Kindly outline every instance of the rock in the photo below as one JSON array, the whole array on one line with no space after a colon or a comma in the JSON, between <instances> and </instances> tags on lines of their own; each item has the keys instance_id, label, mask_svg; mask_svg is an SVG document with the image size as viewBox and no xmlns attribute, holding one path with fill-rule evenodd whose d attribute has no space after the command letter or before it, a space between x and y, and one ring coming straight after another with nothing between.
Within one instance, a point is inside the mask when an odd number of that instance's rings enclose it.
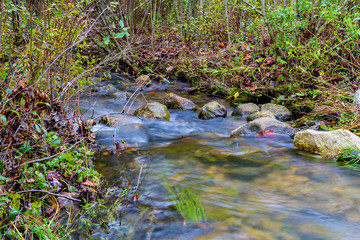
<instances>
[{"instance_id":1,"label":"rock","mask_svg":"<svg viewBox=\"0 0 360 240\"><path fill-rule=\"evenodd\" d=\"M297 132L304 131L309 129L314 130L320 130L326 128L325 123L323 121L311 120L307 122L303 122L296 130Z\"/></svg>"},{"instance_id":2,"label":"rock","mask_svg":"<svg viewBox=\"0 0 360 240\"><path fill-rule=\"evenodd\" d=\"M104 124L110 126L118 125L122 125L130 123L141 123L141 120L136 117L123 114L124 115L113 116L109 115L103 116L99 119L99 123Z\"/></svg>"},{"instance_id":3,"label":"rock","mask_svg":"<svg viewBox=\"0 0 360 240\"><path fill-rule=\"evenodd\" d=\"M142 75L138 77L138 79L137 77L135 81L136 85L146 84L143 86L148 86L146 85L150 84L150 76L148 75Z\"/></svg>"},{"instance_id":4,"label":"rock","mask_svg":"<svg viewBox=\"0 0 360 240\"><path fill-rule=\"evenodd\" d=\"M267 110L263 110L265 111L259 111L251 114L247 117L247 121L250 122L256 119L264 117L269 117L275 119L276 119L276 118L273 113Z\"/></svg>"},{"instance_id":5,"label":"rock","mask_svg":"<svg viewBox=\"0 0 360 240\"><path fill-rule=\"evenodd\" d=\"M338 153L338 152L347 148L353 148L360 151L360 138L354 134L347 130L340 129L333 131L329 132L325 132L312 130L307 130L299 132L295 134L294 142L294 146L299 149L304 150L315 153L334 154Z\"/></svg>"},{"instance_id":6,"label":"rock","mask_svg":"<svg viewBox=\"0 0 360 240\"><path fill-rule=\"evenodd\" d=\"M353 102L355 106L355 107L360 108L360 89L356 91L354 97Z\"/></svg>"},{"instance_id":7,"label":"rock","mask_svg":"<svg viewBox=\"0 0 360 240\"><path fill-rule=\"evenodd\" d=\"M160 103L156 102L150 102L141 107L138 108L134 113L135 116L141 116L146 118L150 118L163 119L169 121L170 121L170 114L166 106Z\"/></svg>"},{"instance_id":8,"label":"rock","mask_svg":"<svg viewBox=\"0 0 360 240\"><path fill-rule=\"evenodd\" d=\"M261 107L261 111L267 110L273 113L273 114L278 120L283 121L290 119L292 117L292 113L285 107L283 106L270 103L266 104L265 104Z\"/></svg>"},{"instance_id":9,"label":"rock","mask_svg":"<svg viewBox=\"0 0 360 240\"><path fill-rule=\"evenodd\" d=\"M98 87L98 91L96 91L102 94L113 94L118 91L112 84L107 84L107 85L100 87Z\"/></svg>"},{"instance_id":10,"label":"rock","mask_svg":"<svg viewBox=\"0 0 360 240\"><path fill-rule=\"evenodd\" d=\"M112 126L116 125L117 121L118 120L114 119L114 117L107 116L103 116L99 119L99 123L102 124L110 126Z\"/></svg>"},{"instance_id":11,"label":"rock","mask_svg":"<svg viewBox=\"0 0 360 240\"><path fill-rule=\"evenodd\" d=\"M254 136L258 133L269 130L273 130L276 134L283 135L293 136L295 133L295 129L293 128L289 125L272 118L268 117L263 117L242 125L238 128L234 130L231 132L231 136L242 136L240 135Z\"/></svg>"},{"instance_id":12,"label":"rock","mask_svg":"<svg viewBox=\"0 0 360 240\"><path fill-rule=\"evenodd\" d=\"M201 119L206 120L217 117L226 117L227 113L227 111L225 107L221 105L217 102L216 101L212 101L212 102L205 104L202 108L200 112L198 117Z\"/></svg>"},{"instance_id":13,"label":"rock","mask_svg":"<svg viewBox=\"0 0 360 240\"><path fill-rule=\"evenodd\" d=\"M165 105L169 108L173 109L192 110L196 110L197 108L197 106L192 101L185 98L179 96L173 93L168 93L163 100L164 105Z\"/></svg>"},{"instance_id":14,"label":"rock","mask_svg":"<svg viewBox=\"0 0 360 240\"><path fill-rule=\"evenodd\" d=\"M116 99L117 100L125 101L129 99L131 95L130 93L126 92L116 92L110 95L110 96Z\"/></svg>"},{"instance_id":15,"label":"rock","mask_svg":"<svg viewBox=\"0 0 360 240\"><path fill-rule=\"evenodd\" d=\"M236 109L232 112L232 116L237 116L244 117L244 118L251 114L260 110L260 109L256 104L252 103L245 103L247 104L242 104L236 107Z\"/></svg>"}]
</instances>

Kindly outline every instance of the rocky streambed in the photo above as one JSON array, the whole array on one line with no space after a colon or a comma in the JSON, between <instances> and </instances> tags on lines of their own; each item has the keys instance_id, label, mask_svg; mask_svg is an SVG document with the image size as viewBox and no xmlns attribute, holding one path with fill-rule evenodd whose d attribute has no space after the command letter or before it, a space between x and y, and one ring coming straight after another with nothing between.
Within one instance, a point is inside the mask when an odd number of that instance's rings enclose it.
<instances>
[{"instance_id":1,"label":"rocky streambed","mask_svg":"<svg viewBox=\"0 0 360 240\"><path fill-rule=\"evenodd\" d=\"M360 172L338 166L310 152L323 153L344 147L344 142L352 146L357 142L356 136L345 130L331 133L311 130L299 131L286 122L292 118L291 112L282 106L271 104L243 104L233 109L225 100L188 93L186 84L180 83L154 82L137 93L138 84L123 86L123 80L114 79L110 82L114 88L106 86L77 102L78 107L86 111L85 117L96 119L97 142L104 148L96 154L94 163L111 186L105 197L104 205L117 217L96 219L90 234L94 239L234 239L354 239L359 235L360 213L358 208L360 185ZM206 218L194 222L190 221L176 208L174 196L166 190L166 185L193 192L201 201ZM121 201L117 201L119 191L126 187L130 192ZM120 142L118 150L111 154L113 142ZM88 237L87 233L79 231L75 238ZM146 178L139 187L139 180L146 172ZM321 144L327 145L331 139L331 147L324 148ZM128 99L132 96L137 96L135 100ZM335 141L330 134L336 134Z\"/></svg>"}]
</instances>

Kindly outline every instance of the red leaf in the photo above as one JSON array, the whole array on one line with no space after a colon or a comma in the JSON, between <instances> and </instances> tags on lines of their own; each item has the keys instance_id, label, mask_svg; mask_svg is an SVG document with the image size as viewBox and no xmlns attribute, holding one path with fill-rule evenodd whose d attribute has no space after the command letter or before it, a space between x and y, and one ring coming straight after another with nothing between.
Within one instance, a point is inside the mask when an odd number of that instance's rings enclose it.
<instances>
[{"instance_id":1,"label":"red leaf","mask_svg":"<svg viewBox=\"0 0 360 240\"><path fill-rule=\"evenodd\" d=\"M138 149L140 148L132 147L127 147L127 150L136 151L140 150Z\"/></svg>"},{"instance_id":2,"label":"red leaf","mask_svg":"<svg viewBox=\"0 0 360 240\"><path fill-rule=\"evenodd\" d=\"M133 195L133 201L137 201L140 197L140 195L136 194L137 195Z\"/></svg>"},{"instance_id":3,"label":"red leaf","mask_svg":"<svg viewBox=\"0 0 360 240\"><path fill-rule=\"evenodd\" d=\"M255 138L274 138L278 135L272 130L267 130L263 132L261 132L256 134Z\"/></svg>"}]
</instances>

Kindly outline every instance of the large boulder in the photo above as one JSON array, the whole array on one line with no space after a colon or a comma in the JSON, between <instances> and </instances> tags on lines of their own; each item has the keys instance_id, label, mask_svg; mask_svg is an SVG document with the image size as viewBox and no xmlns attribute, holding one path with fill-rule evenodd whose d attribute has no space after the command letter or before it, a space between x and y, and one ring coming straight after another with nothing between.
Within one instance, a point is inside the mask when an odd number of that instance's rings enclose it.
<instances>
[{"instance_id":1,"label":"large boulder","mask_svg":"<svg viewBox=\"0 0 360 240\"><path fill-rule=\"evenodd\" d=\"M245 103L247 104L242 104L236 107L236 109L232 112L232 116L238 116L246 118L249 115L260 110L260 109L256 104L252 103Z\"/></svg>"},{"instance_id":2,"label":"large boulder","mask_svg":"<svg viewBox=\"0 0 360 240\"><path fill-rule=\"evenodd\" d=\"M278 119L280 121L284 121L289 119L292 117L292 113L285 107L283 106L270 103L266 104L265 104L261 107L261 111L267 110L273 113L277 120Z\"/></svg>"},{"instance_id":3,"label":"large boulder","mask_svg":"<svg viewBox=\"0 0 360 240\"><path fill-rule=\"evenodd\" d=\"M360 151L360 138L354 134L347 130L341 129L329 132L310 130L301 131L296 133L294 139L294 146L299 149L304 150L315 153L324 154L335 154L342 150L347 148L351 148L356 149Z\"/></svg>"},{"instance_id":4,"label":"large boulder","mask_svg":"<svg viewBox=\"0 0 360 240\"><path fill-rule=\"evenodd\" d=\"M270 130L272 130L277 134L282 135L293 136L295 133L295 129L293 128L289 125L285 123L279 121L273 118L267 117L262 117L264 118L259 118L255 120L242 125L238 128L234 130L231 132L231 136L242 136L240 135L249 136L254 136L258 133Z\"/></svg>"},{"instance_id":5,"label":"large boulder","mask_svg":"<svg viewBox=\"0 0 360 240\"><path fill-rule=\"evenodd\" d=\"M267 110L263 110L265 111L259 111L251 114L247 117L247 121L250 122L256 119L264 117L269 117L275 119L276 119L273 113Z\"/></svg>"},{"instance_id":6,"label":"large boulder","mask_svg":"<svg viewBox=\"0 0 360 240\"><path fill-rule=\"evenodd\" d=\"M171 109L193 110L197 110L197 106L192 101L185 98L179 96L173 93L168 93L163 100L164 105Z\"/></svg>"},{"instance_id":7,"label":"large boulder","mask_svg":"<svg viewBox=\"0 0 360 240\"><path fill-rule=\"evenodd\" d=\"M169 121L170 119L170 114L166 106L160 103L156 102L152 102L145 104L145 105L138 108L134 113L135 116L141 116L146 118L150 118L163 119Z\"/></svg>"},{"instance_id":8,"label":"large boulder","mask_svg":"<svg viewBox=\"0 0 360 240\"><path fill-rule=\"evenodd\" d=\"M219 117L226 117L227 113L227 112L226 108L217 102L216 101L212 101L212 102L205 104L202 108L200 112L198 117L201 119L207 120L212 118Z\"/></svg>"}]
</instances>

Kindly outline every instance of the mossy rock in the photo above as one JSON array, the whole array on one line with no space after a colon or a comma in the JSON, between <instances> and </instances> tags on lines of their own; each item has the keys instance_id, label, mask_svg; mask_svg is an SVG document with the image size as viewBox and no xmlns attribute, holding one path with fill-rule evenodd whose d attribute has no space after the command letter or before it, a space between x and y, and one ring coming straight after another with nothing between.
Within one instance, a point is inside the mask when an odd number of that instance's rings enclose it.
<instances>
[{"instance_id":1,"label":"mossy rock","mask_svg":"<svg viewBox=\"0 0 360 240\"><path fill-rule=\"evenodd\" d=\"M99 119L99 123L102 124L110 126L112 126L116 125L117 121L118 120L113 118L115 117L109 116L103 116Z\"/></svg>"},{"instance_id":2,"label":"mossy rock","mask_svg":"<svg viewBox=\"0 0 360 240\"><path fill-rule=\"evenodd\" d=\"M251 114L247 117L247 121L250 122L256 119L264 117L269 117L275 119L276 119L273 113L267 110L263 110L265 111L259 111Z\"/></svg>"},{"instance_id":3,"label":"mossy rock","mask_svg":"<svg viewBox=\"0 0 360 240\"><path fill-rule=\"evenodd\" d=\"M206 120L217 117L226 117L227 113L227 112L226 108L222 105L215 101L214 101L204 105L201 110L198 117L201 119Z\"/></svg>"},{"instance_id":4,"label":"mossy rock","mask_svg":"<svg viewBox=\"0 0 360 240\"><path fill-rule=\"evenodd\" d=\"M169 121L170 121L170 114L166 106L160 103L156 102L152 102L145 104L145 105L138 108L134 113L135 116L140 116L145 118L158 119L163 119Z\"/></svg>"},{"instance_id":5,"label":"mossy rock","mask_svg":"<svg viewBox=\"0 0 360 240\"><path fill-rule=\"evenodd\" d=\"M315 153L326 154L334 155L346 149L352 149L360 151L360 138L354 134L347 130L340 129L334 131L328 132L311 130L307 130L296 133L294 139L294 147L303 150Z\"/></svg>"},{"instance_id":6,"label":"mossy rock","mask_svg":"<svg viewBox=\"0 0 360 240\"><path fill-rule=\"evenodd\" d=\"M236 107L236 109L232 112L232 116L237 116L245 118L249 115L256 112L260 110L260 109L256 104L252 103L244 103L246 104L242 104Z\"/></svg>"},{"instance_id":7,"label":"mossy rock","mask_svg":"<svg viewBox=\"0 0 360 240\"><path fill-rule=\"evenodd\" d=\"M194 110L197 110L198 107L190 100L179 96L173 93L170 93L166 95L163 101L164 105L171 109Z\"/></svg>"},{"instance_id":8,"label":"mossy rock","mask_svg":"<svg viewBox=\"0 0 360 240\"><path fill-rule=\"evenodd\" d=\"M272 112L275 117L280 121L283 121L288 120L292 117L292 113L285 107L284 106L270 103L266 103L268 104L264 104L261 108L261 111L265 111L266 110Z\"/></svg>"}]
</instances>

